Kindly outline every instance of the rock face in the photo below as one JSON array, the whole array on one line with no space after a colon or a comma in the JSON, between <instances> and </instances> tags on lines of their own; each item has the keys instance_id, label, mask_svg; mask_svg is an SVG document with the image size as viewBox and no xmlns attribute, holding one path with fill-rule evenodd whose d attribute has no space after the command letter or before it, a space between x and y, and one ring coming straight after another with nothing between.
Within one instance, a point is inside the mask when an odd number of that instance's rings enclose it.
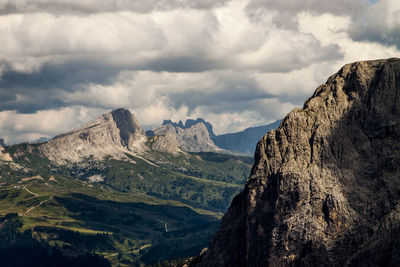
<instances>
[{"instance_id":1,"label":"rock face","mask_svg":"<svg viewBox=\"0 0 400 267\"><path fill-rule=\"evenodd\" d=\"M231 133L215 136L212 138L214 142L218 147L229 150L241 152L246 154L253 155L256 147L257 142L269 131L278 128L281 121L276 121L276 122L266 125L255 127L248 128L241 132Z\"/></svg>"},{"instance_id":2,"label":"rock face","mask_svg":"<svg viewBox=\"0 0 400 267\"><path fill-rule=\"evenodd\" d=\"M194 152L203 152L218 151L222 150L215 146L214 142L211 140L210 136L209 131L206 125L203 121L199 121L195 123L186 122L186 127L180 121L180 124L173 123L169 121L164 121L163 126L153 130L154 134L152 148L156 150L175 154L179 152L185 151Z\"/></svg>"},{"instance_id":3,"label":"rock face","mask_svg":"<svg viewBox=\"0 0 400 267\"><path fill-rule=\"evenodd\" d=\"M106 156L123 157L125 152L130 152L140 154L146 149L145 145L146 137L144 131L135 117L128 110L122 109L118 109L103 115L97 119L75 130L55 137L54 139L39 146L39 150L49 159L59 164L63 164L71 162L78 162L90 157L100 159Z\"/></svg>"},{"instance_id":4,"label":"rock face","mask_svg":"<svg viewBox=\"0 0 400 267\"><path fill-rule=\"evenodd\" d=\"M257 143L269 130L275 129L280 125L280 120L267 125L248 128L240 132L217 135L213 132L213 126L208 122L201 118L194 120L189 118L184 124L181 120L177 123L170 120L164 120L161 128L159 128L154 131L147 131L146 134L150 137L168 135L167 139L162 141L162 145L157 147L163 151L177 151L176 147L181 147L183 150L196 152L203 151L218 151L228 150L247 154L251 155L254 154L254 150ZM203 137L203 140L193 140L194 135ZM202 126L203 124L208 132L209 139ZM178 138L183 135L187 136L184 138ZM178 136L177 138L174 133L173 128ZM193 133L198 130L200 134Z\"/></svg>"},{"instance_id":5,"label":"rock face","mask_svg":"<svg viewBox=\"0 0 400 267\"><path fill-rule=\"evenodd\" d=\"M389 59L354 63L344 66L340 71L329 78L325 84L318 87L314 94L304 105L303 109L295 109L283 120L279 128L270 132L261 139L257 146L254 166L244 191L234 198L229 209L223 218L220 228L210 245L192 265L197 266L362 266L400 266L400 59Z\"/></svg>"},{"instance_id":6,"label":"rock face","mask_svg":"<svg viewBox=\"0 0 400 267\"><path fill-rule=\"evenodd\" d=\"M201 118L197 118L196 120L190 119L186 120L185 124L182 123L182 121L180 121L177 123L173 122L170 120L164 120L162 124L162 126L169 124L175 127L180 127L178 128L186 129L191 127L197 124L202 123L204 124L208 131L211 139L212 139L216 136L214 132L213 131L213 126L208 122Z\"/></svg>"}]
</instances>

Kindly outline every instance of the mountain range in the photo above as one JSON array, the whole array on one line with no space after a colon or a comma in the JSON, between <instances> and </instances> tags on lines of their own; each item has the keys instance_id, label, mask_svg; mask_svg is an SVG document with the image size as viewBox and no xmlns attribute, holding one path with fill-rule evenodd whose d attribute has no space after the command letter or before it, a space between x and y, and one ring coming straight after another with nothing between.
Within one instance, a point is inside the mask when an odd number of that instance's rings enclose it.
<instances>
[{"instance_id":1,"label":"mountain range","mask_svg":"<svg viewBox=\"0 0 400 267\"><path fill-rule=\"evenodd\" d=\"M80 127L43 142L0 146L0 255L0 265L24 265L36 262L44 262L50 266L63 261L85 266L85 261L99 262L99 266L109 262L117 266L126 265L155 264L162 261L188 257L197 254L216 230L222 213L226 210L233 196L237 194L248 176L253 161L251 157L239 155L217 147L208 133L211 125L201 120L187 122L185 127L179 127L170 122L153 130L153 134L148 136L134 115L126 109L116 109ZM22 259L9 256L21 250L21 246L32 252Z\"/></svg>"},{"instance_id":2,"label":"mountain range","mask_svg":"<svg viewBox=\"0 0 400 267\"><path fill-rule=\"evenodd\" d=\"M79 266L141 266L145 265L239 266L400 266L400 126L400 59L386 59L347 64L320 86L301 108L294 109L280 122L231 134L215 136L211 124L201 119L175 123L167 119L160 127L146 132L132 113L124 109L114 110L76 129L44 142L31 144L0 145L0 266L38 264L53 266L63 263ZM254 140L258 140L253 158L229 150L251 154ZM18 258L22 250L28 252Z\"/></svg>"},{"instance_id":3,"label":"mountain range","mask_svg":"<svg viewBox=\"0 0 400 267\"><path fill-rule=\"evenodd\" d=\"M237 132L218 135L214 133L212 124L208 122L201 118L197 118L196 120L190 119L183 123L181 120L177 123L170 120L163 120L162 126L166 127L166 125L169 125L175 129L184 129L182 130L188 129L196 125L203 124L207 130L210 138L217 148L240 153L248 155L253 155L257 142L270 130L278 128L281 121L279 120L274 122L270 124L254 127L247 128L242 131ZM154 130L150 130L145 133L149 136L155 136ZM211 142L208 139L207 142ZM213 148L208 148L211 150Z\"/></svg>"}]
</instances>

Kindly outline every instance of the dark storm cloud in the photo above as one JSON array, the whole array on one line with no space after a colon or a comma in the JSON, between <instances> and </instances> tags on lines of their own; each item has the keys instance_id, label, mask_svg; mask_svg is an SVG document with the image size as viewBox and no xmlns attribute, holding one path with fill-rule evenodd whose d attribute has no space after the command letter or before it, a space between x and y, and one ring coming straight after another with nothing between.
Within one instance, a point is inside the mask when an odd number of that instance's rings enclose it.
<instances>
[{"instance_id":1,"label":"dark storm cloud","mask_svg":"<svg viewBox=\"0 0 400 267\"><path fill-rule=\"evenodd\" d=\"M120 71L102 64L95 65L95 62L75 61L64 64L46 64L38 71L30 73L19 72L11 69L4 71L1 76L0 83L0 111L7 110L15 110L22 113L32 113L41 110L63 107L67 105L59 98L60 92L73 92L81 89L89 83L108 84L112 83L113 79Z\"/></svg>"},{"instance_id":2,"label":"dark storm cloud","mask_svg":"<svg viewBox=\"0 0 400 267\"><path fill-rule=\"evenodd\" d=\"M175 108L178 108L183 105L187 107L191 113L197 106L206 106L209 111L217 112L238 110L238 103L240 102L258 99L273 98L274 96L263 91L250 81L248 81L248 84L237 84L230 86L228 81L224 89L214 90L211 88L207 91L191 91L176 93L170 93L168 96L173 103Z\"/></svg>"},{"instance_id":3,"label":"dark storm cloud","mask_svg":"<svg viewBox=\"0 0 400 267\"><path fill-rule=\"evenodd\" d=\"M393 45L400 49L400 23L399 19L400 13L400 5L398 1L388 0L382 0L372 5L370 5L366 13L352 24L349 32L353 40L375 42L387 45Z\"/></svg>"},{"instance_id":4,"label":"dark storm cloud","mask_svg":"<svg viewBox=\"0 0 400 267\"><path fill-rule=\"evenodd\" d=\"M138 67L137 70L150 70L158 72L164 71L171 72L201 72L216 69L225 68L229 65L223 61L219 61L215 59L207 59L205 55L204 56L200 55L195 56L190 56L166 57L162 57L154 60L150 60L142 66Z\"/></svg>"},{"instance_id":5,"label":"dark storm cloud","mask_svg":"<svg viewBox=\"0 0 400 267\"><path fill-rule=\"evenodd\" d=\"M247 7L248 12L253 18L257 19L257 16L262 16L263 14L262 10L265 9L272 10L276 10L277 14L274 18L275 23L280 27L289 28L296 28L297 26L296 18L298 13L304 11L316 14L330 13L336 15L348 15L352 17L357 18L364 12L368 5L368 0L350 0L352 1L344 0L329 1L313 0L305 0L301 1L295 0L250 0Z\"/></svg>"},{"instance_id":6,"label":"dark storm cloud","mask_svg":"<svg viewBox=\"0 0 400 267\"><path fill-rule=\"evenodd\" d=\"M39 71L31 73L20 72L13 70L4 71L0 80L0 88L14 88L17 90L30 90L33 88L41 88L42 90L58 88L63 88L66 90L74 90L75 85L88 82L106 83L110 75L114 75L115 71L105 68L98 67L94 69L94 65L90 66L86 66L82 65L77 62L70 62L62 65L49 64L45 64Z\"/></svg>"},{"instance_id":7,"label":"dark storm cloud","mask_svg":"<svg viewBox=\"0 0 400 267\"><path fill-rule=\"evenodd\" d=\"M199 57L179 57L177 58L163 58L137 65L132 63L125 65L118 65L99 60L86 59L74 60L60 64L52 63L46 63L37 71L31 73L19 72L8 67L2 74L0 80L0 111L7 110L14 110L24 113L32 113L41 110L67 106L71 103L66 103L59 97L63 93L71 93L84 90L89 84L104 85L112 85L121 71L136 71L147 70L158 72L202 72L217 67L218 63L206 60Z\"/></svg>"},{"instance_id":8,"label":"dark storm cloud","mask_svg":"<svg viewBox=\"0 0 400 267\"><path fill-rule=\"evenodd\" d=\"M337 15L359 13L361 13L366 6L368 1L358 0L349 1L347 0L325 1L317 0L305 0L301 1L295 0L282 0L278 1L272 0L250 0L248 6L250 8L256 8L254 7L262 8L275 9L281 11L286 11L294 13L297 13L301 11L310 11L315 12L319 14L324 13L329 13Z\"/></svg>"},{"instance_id":9,"label":"dark storm cloud","mask_svg":"<svg viewBox=\"0 0 400 267\"><path fill-rule=\"evenodd\" d=\"M148 13L154 11L160 11L171 10L179 8L209 9L227 2L227 0L198 0L194 1L190 0L149 0L143 1L121 0L100 1L96 0L19 0L5 0L0 3L0 13L3 14L19 13L40 12L46 12L58 14L79 13L83 14L109 12L130 11L140 13Z\"/></svg>"}]
</instances>

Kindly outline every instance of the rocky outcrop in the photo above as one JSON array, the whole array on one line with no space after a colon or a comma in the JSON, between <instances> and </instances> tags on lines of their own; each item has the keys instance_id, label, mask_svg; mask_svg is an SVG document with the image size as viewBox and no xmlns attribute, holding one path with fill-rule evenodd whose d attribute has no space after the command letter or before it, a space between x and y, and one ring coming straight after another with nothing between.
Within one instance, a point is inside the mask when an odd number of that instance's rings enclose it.
<instances>
[{"instance_id":1,"label":"rocky outcrop","mask_svg":"<svg viewBox=\"0 0 400 267\"><path fill-rule=\"evenodd\" d=\"M144 131L137 120L134 115L127 110L123 109L119 109L105 114L93 121L73 131L57 136L50 141L40 145L39 149L47 158L59 164L64 164L72 162L79 162L88 158L101 159L107 156L120 157L125 157L125 153L128 152L139 154L146 150L145 144L146 138Z\"/></svg>"},{"instance_id":2,"label":"rocky outcrop","mask_svg":"<svg viewBox=\"0 0 400 267\"><path fill-rule=\"evenodd\" d=\"M170 120L164 120L162 124L162 126L170 124L176 128L178 127L184 129L190 128L195 125L201 123L203 123L207 129L209 133L210 138L212 139L216 136L214 132L213 131L213 126L208 122L201 118L197 118L196 120L190 119L186 120L185 124L182 123L182 121L180 121L177 123L174 122Z\"/></svg>"},{"instance_id":3,"label":"rocky outcrop","mask_svg":"<svg viewBox=\"0 0 400 267\"><path fill-rule=\"evenodd\" d=\"M240 152L246 154L253 155L256 147L257 142L269 131L278 128L281 121L280 120L270 124L261 126L248 128L242 131L238 132L219 135L212 138L215 144L219 147L223 149Z\"/></svg>"},{"instance_id":4,"label":"rocky outcrop","mask_svg":"<svg viewBox=\"0 0 400 267\"><path fill-rule=\"evenodd\" d=\"M152 142L152 148L156 150L175 154L183 151L196 152L200 152L221 151L213 142L210 137L209 131L207 127L204 122L199 122L189 125L186 122L187 128L181 122L182 128L179 124L169 123L165 123L169 121L164 121L163 126L153 130L154 135Z\"/></svg>"},{"instance_id":5,"label":"rocky outcrop","mask_svg":"<svg viewBox=\"0 0 400 267\"><path fill-rule=\"evenodd\" d=\"M222 220L220 228L210 245L192 265L197 266L400 266L400 71L400 59L389 59L354 63L346 65L318 88L302 109L295 109L283 120L279 128L270 132L261 139L257 146L254 166L244 191L234 198L229 209Z\"/></svg>"},{"instance_id":6,"label":"rocky outcrop","mask_svg":"<svg viewBox=\"0 0 400 267\"><path fill-rule=\"evenodd\" d=\"M6 152L4 147L0 145L0 164L1 162L1 161L6 162L8 162L13 161L13 160L10 154Z\"/></svg>"},{"instance_id":7,"label":"rocky outcrop","mask_svg":"<svg viewBox=\"0 0 400 267\"><path fill-rule=\"evenodd\" d=\"M13 161L13 160L10 154L6 152L5 153L5 148L3 148L7 145L3 142L5 141L1 138L0 139L0 161L7 161L5 162Z\"/></svg>"}]
</instances>

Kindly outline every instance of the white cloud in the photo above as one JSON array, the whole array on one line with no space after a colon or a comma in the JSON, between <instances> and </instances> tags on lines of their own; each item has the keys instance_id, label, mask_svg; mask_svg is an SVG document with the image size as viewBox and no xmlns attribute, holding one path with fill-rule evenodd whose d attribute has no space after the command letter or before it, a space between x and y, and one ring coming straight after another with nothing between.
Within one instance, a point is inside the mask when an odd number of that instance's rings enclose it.
<instances>
[{"instance_id":1,"label":"white cloud","mask_svg":"<svg viewBox=\"0 0 400 267\"><path fill-rule=\"evenodd\" d=\"M386 45L393 45L400 49L400 2L396 0L381 0L376 3L369 6L365 14L357 19L350 29L350 33L353 39L360 41L366 41L377 42Z\"/></svg>"},{"instance_id":2,"label":"white cloud","mask_svg":"<svg viewBox=\"0 0 400 267\"><path fill-rule=\"evenodd\" d=\"M333 60L335 69L339 69L343 64L361 60L367 60L400 56L399 50L398 50L393 46L389 46L377 43L364 41L354 41L349 34L349 29L354 26L348 16L335 16L331 14L314 15L304 12L299 14L298 18L300 31L306 33L310 33L323 43L328 43L337 45L343 55L343 59L339 60Z\"/></svg>"},{"instance_id":3,"label":"white cloud","mask_svg":"<svg viewBox=\"0 0 400 267\"><path fill-rule=\"evenodd\" d=\"M190 71L200 69L209 70L218 68L231 69L260 69L264 71L288 71L317 61L340 57L333 46L322 46L318 40L309 35L291 30L277 29L268 18L261 21L250 20L244 9L246 1L232 1L229 5L216 8L215 10L181 9L140 14L129 12L102 13L80 16L72 14L64 15L56 15L48 13L13 14L0 16L0 41L3 45L0 54L0 60L18 71L35 72L45 63L62 64L72 61L86 62L88 67L95 68L102 65L110 68L129 69L163 69L167 71L183 65ZM273 16L266 11L266 18Z\"/></svg>"},{"instance_id":4,"label":"white cloud","mask_svg":"<svg viewBox=\"0 0 400 267\"><path fill-rule=\"evenodd\" d=\"M87 0L83 1L79 0L2 0L0 3L0 11L7 13L22 13L44 11L58 14L71 13L89 13L112 12L127 10L142 13L146 13L158 10L169 10L177 8L193 8L204 9L214 7L226 1L224 0L217 1L215 0L198 0L194 1L188 0L153 0L141 1L119 0L109 0L105 1L91 0Z\"/></svg>"},{"instance_id":5,"label":"white cloud","mask_svg":"<svg viewBox=\"0 0 400 267\"><path fill-rule=\"evenodd\" d=\"M13 141L49 136L72 129L106 111L121 107L131 109L147 128L158 126L164 119L183 120L200 116L212 122L217 133L241 130L246 127L263 124L281 118L294 107L301 105L319 85L346 63L362 60L399 56L399 4L393 0L381 0L372 6L363 0L327 2L315 0L300 1L288 0L278 1L266 0L198 1L174 0L124 1L27 0L0 1L0 41L2 45L0 52L0 136Z\"/></svg>"},{"instance_id":6,"label":"white cloud","mask_svg":"<svg viewBox=\"0 0 400 267\"><path fill-rule=\"evenodd\" d=\"M83 107L73 106L56 110L45 110L30 114L21 114L14 111L4 111L0 112L0 122L1 136L5 141L7 143L16 143L26 141L32 141L42 137L49 138L61 133L69 131L77 126L85 123L105 112L105 110L95 108L91 109Z\"/></svg>"}]
</instances>

